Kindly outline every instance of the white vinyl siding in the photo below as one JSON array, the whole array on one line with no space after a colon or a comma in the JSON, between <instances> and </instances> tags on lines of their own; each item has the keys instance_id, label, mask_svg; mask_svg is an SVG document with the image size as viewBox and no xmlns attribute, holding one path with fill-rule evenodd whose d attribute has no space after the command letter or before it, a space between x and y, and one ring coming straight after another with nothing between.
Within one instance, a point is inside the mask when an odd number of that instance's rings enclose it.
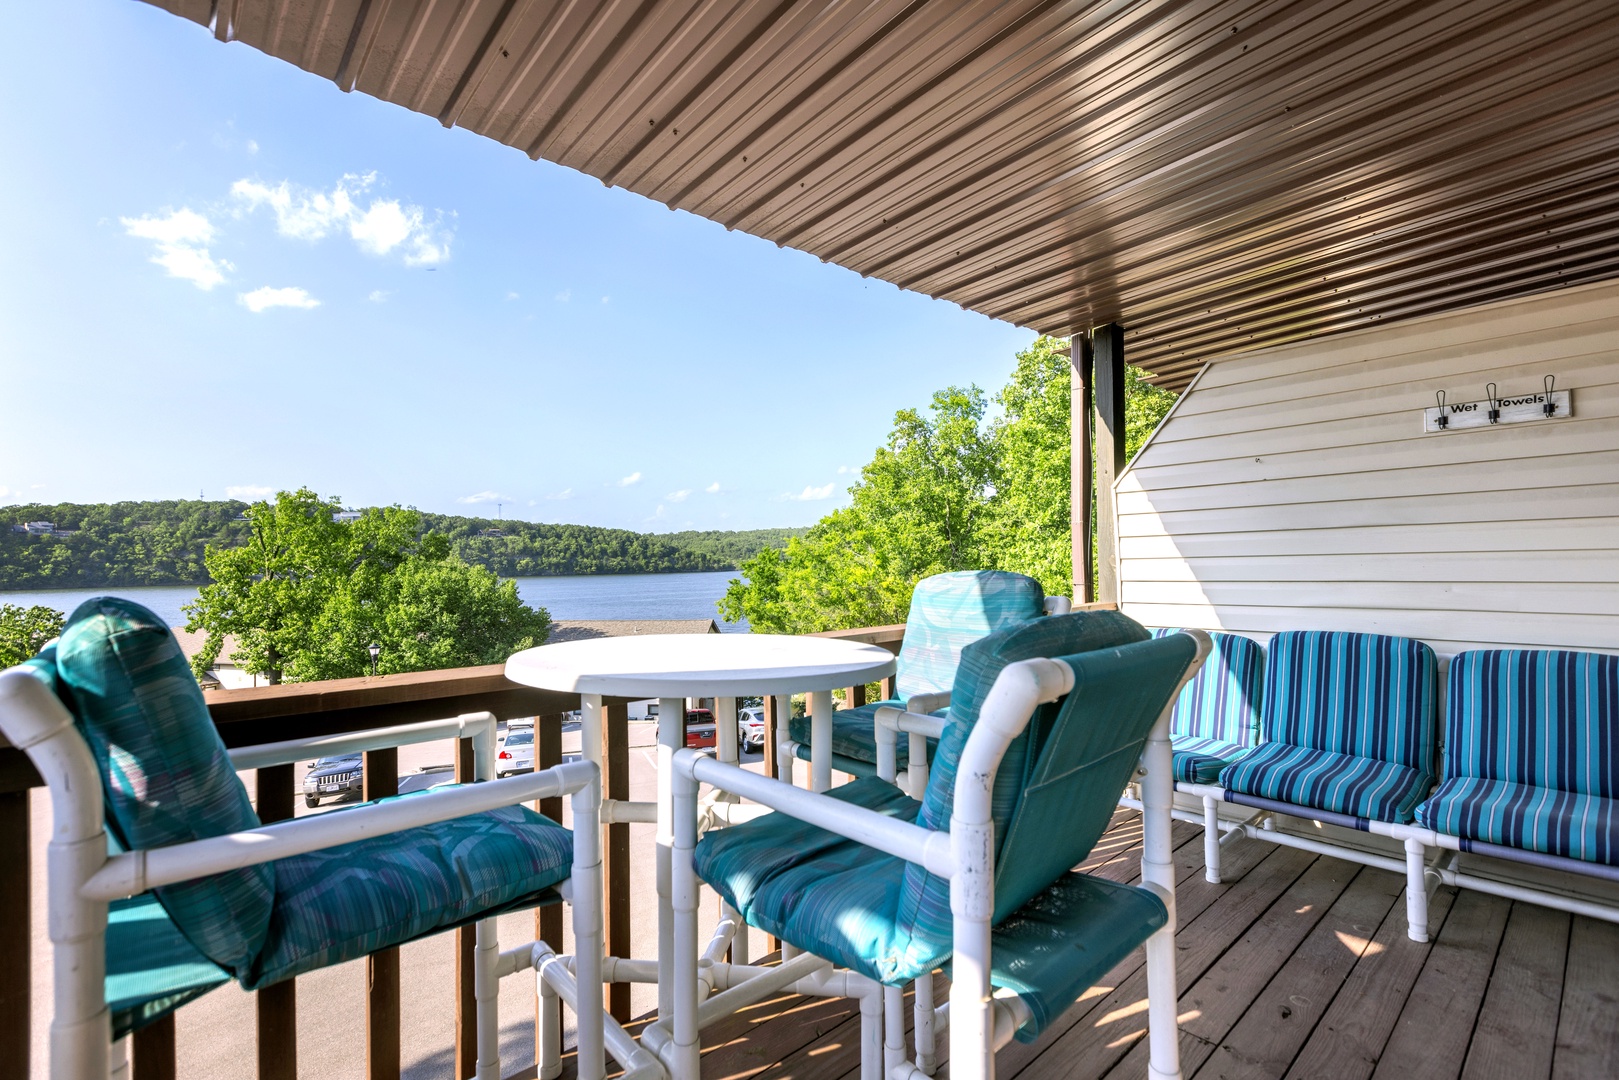
<instances>
[{"instance_id":1,"label":"white vinyl siding","mask_svg":"<svg viewBox=\"0 0 1619 1080\"><path fill-rule=\"evenodd\" d=\"M1619 650L1619 284L1604 283L1217 361L1205 370L1118 482L1122 609L1149 626L1189 626L1266 635L1284 629L1355 629L1422 638L1446 656L1465 648L1515 646ZM1503 397L1539 392L1548 373L1575 396L1573 418L1424 434L1421 415L1442 388L1452 403L1482 400L1491 381Z\"/></svg>"}]
</instances>

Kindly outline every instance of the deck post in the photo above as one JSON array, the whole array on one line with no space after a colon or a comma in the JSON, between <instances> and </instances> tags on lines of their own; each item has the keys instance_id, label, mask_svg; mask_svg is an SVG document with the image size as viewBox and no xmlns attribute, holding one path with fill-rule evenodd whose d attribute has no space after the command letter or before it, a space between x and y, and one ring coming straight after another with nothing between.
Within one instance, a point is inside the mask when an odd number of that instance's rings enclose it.
<instances>
[{"instance_id":1,"label":"deck post","mask_svg":"<svg viewBox=\"0 0 1619 1080\"><path fill-rule=\"evenodd\" d=\"M259 1080L297 1080L296 1025L296 979L288 979L257 991L255 997L257 1020L257 1059ZM294 767L291 763L256 769L257 812L261 822L266 824L293 818Z\"/></svg>"},{"instance_id":2,"label":"deck post","mask_svg":"<svg viewBox=\"0 0 1619 1080\"><path fill-rule=\"evenodd\" d=\"M401 1067L401 997L399 948L381 949L367 957L366 1044L366 1080L399 1080ZM368 802L398 794L398 748L388 747L363 754L363 800Z\"/></svg>"},{"instance_id":3,"label":"deck post","mask_svg":"<svg viewBox=\"0 0 1619 1080\"><path fill-rule=\"evenodd\" d=\"M29 791L25 788L0 794L0 866L8 867L4 889L0 889L0 1073L21 1077L30 1075L31 1034L30 1029L31 966L30 895L30 828Z\"/></svg>"},{"instance_id":4,"label":"deck post","mask_svg":"<svg viewBox=\"0 0 1619 1080\"><path fill-rule=\"evenodd\" d=\"M474 962L476 947L476 925L469 925L456 928L455 933L455 1035L454 1080L470 1080L476 1072L477 1048L477 1010L475 993ZM473 743L469 737L457 740L455 779L458 783L467 784L474 782L475 774Z\"/></svg>"},{"instance_id":5,"label":"deck post","mask_svg":"<svg viewBox=\"0 0 1619 1080\"><path fill-rule=\"evenodd\" d=\"M1095 602L1116 603L1120 600L1118 565L1118 515L1114 484L1126 465L1124 329L1115 322L1093 329L1094 398L1097 420L1095 436L1096 538L1096 575Z\"/></svg>"},{"instance_id":6,"label":"deck post","mask_svg":"<svg viewBox=\"0 0 1619 1080\"><path fill-rule=\"evenodd\" d=\"M130 1035L131 1053L131 1080L176 1080L175 1014L171 1012Z\"/></svg>"},{"instance_id":7,"label":"deck post","mask_svg":"<svg viewBox=\"0 0 1619 1080\"><path fill-rule=\"evenodd\" d=\"M605 951L609 956L631 958L631 904L630 825L624 821L603 825L604 899ZM629 795L628 702L609 699L603 703L602 756L606 798L628 801ZM609 1014L623 1025L631 1020L631 983L614 981L606 986L606 1006Z\"/></svg>"},{"instance_id":8,"label":"deck post","mask_svg":"<svg viewBox=\"0 0 1619 1080\"><path fill-rule=\"evenodd\" d=\"M1070 361L1072 373L1070 418L1071 422L1071 513L1073 602L1077 604L1094 602L1096 585L1092 558L1093 464L1091 433L1092 424L1093 350L1090 337L1076 334L1070 342Z\"/></svg>"}]
</instances>

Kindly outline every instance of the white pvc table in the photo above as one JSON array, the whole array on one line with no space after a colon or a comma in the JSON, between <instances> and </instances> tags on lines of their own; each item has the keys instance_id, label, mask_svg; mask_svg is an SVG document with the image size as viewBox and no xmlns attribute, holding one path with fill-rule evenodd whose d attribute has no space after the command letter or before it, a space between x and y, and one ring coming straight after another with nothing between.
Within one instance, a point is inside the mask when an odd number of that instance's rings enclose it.
<instances>
[{"instance_id":1,"label":"white pvc table","mask_svg":"<svg viewBox=\"0 0 1619 1080\"><path fill-rule=\"evenodd\" d=\"M895 655L877 646L827 638L750 634L692 634L599 638L542 646L514 654L506 663L506 677L521 684L581 695L581 756L601 766L602 697L659 698L658 737L658 782L656 806L604 799L603 822L655 822L659 941L658 952L659 1016L666 1018L671 1012L673 937L671 890L672 805L669 766L674 752L684 745L686 698L715 697L716 755L720 761L737 761L736 696L784 696L801 692L810 693L810 712L815 726L829 729L814 738L829 745L833 690L883 679L895 671ZM778 716L784 725L788 703L778 700Z\"/></svg>"}]
</instances>

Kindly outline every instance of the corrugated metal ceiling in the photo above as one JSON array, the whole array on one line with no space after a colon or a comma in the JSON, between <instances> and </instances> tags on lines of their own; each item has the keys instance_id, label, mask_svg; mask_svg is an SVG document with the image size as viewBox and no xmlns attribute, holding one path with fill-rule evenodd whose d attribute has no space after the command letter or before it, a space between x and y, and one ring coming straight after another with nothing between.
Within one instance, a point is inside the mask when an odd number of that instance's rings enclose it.
<instances>
[{"instance_id":1,"label":"corrugated metal ceiling","mask_svg":"<svg viewBox=\"0 0 1619 1080\"><path fill-rule=\"evenodd\" d=\"M1619 5L1607 0L1227 0L1032 2L929 0L160 0L158 5L307 70L663 202L894 283L1056 336L1113 320L1126 326L1128 358L1178 387L1209 357L1619 274Z\"/></svg>"}]
</instances>

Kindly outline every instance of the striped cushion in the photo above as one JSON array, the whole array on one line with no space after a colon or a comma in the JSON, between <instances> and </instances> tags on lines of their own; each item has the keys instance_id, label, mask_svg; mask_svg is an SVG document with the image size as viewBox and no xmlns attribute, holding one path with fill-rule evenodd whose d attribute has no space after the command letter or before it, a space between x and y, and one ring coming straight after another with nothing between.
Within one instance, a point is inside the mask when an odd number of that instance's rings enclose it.
<instances>
[{"instance_id":1,"label":"striped cushion","mask_svg":"<svg viewBox=\"0 0 1619 1080\"><path fill-rule=\"evenodd\" d=\"M1447 733L1443 774L1447 779L1472 778L1607 798L1619 797L1619 656L1554 650L1467 651L1456 656L1450 665Z\"/></svg>"},{"instance_id":2,"label":"striped cushion","mask_svg":"<svg viewBox=\"0 0 1619 1080\"><path fill-rule=\"evenodd\" d=\"M1277 634L1267 645L1266 675L1261 714L1262 740L1402 765L1432 777L1436 736L1436 665L1433 651L1421 642L1382 635L1324 631L1296 631Z\"/></svg>"},{"instance_id":3,"label":"striped cushion","mask_svg":"<svg viewBox=\"0 0 1619 1080\"><path fill-rule=\"evenodd\" d=\"M1044 592L1040 584L1028 576L1002 571L960 571L929 576L914 587L901 650L897 658L896 695L904 701L918 694L950 692L961 653L964 646L1002 628L1040 617L1043 613Z\"/></svg>"},{"instance_id":4,"label":"striped cushion","mask_svg":"<svg viewBox=\"0 0 1619 1080\"><path fill-rule=\"evenodd\" d=\"M835 757L876 765L875 715L877 710L885 706L904 708L904 701L892 700L869 704L855 709L835 711L833 715L832 749ZM797 757L805 761L811 760L811 717L794 715L789 722L790 737L798 744ZM897 768L903 770L908 764L909 737L901 732L896 743ZM937 741L928 739L930 755ZM946 716L948 710L940 710L933 715Z\"/></svg>"},{"instance_id":5,"label":"striped cushion","mask_svg":"<svg viewBox=\"0 0 1619 1080\"><path fill-rule=\"evenodd\" d=\"M1434 796L1417 807L1416 820L1421 825L1464 840L1474 840L1609 865L1619 865L1619 799L1496 780L1464 777L1444 781Z\"/></svg>"},{"instance_id":6,"label":"striped cushion","mask_svg":"<svg viewBox=\"0 0 1619 1080\"><path fill-rule=\"evenodd\" d=\"M255 989L297 974L336 964L489 914L537 904L550 897L547 890L571 875L573 847L570 831L523 806L512 806L371 838L275 862L276 900L262 954L235 974L246 989ZM432 798L424 790L400 798Z\"/></svg>"},{"instance_id":7,"label":"striped cushion","mask_svg":"<svg viewBox=\"0 0 1619 1080\"><path fill-rule=\"evenodd\" d=\"M1240 748L1253 746L1258 742L1261 704L1264 688L1264 651L1259 642L1241 635L1211 632L1212 649L1199 673L1184 687L1173 712L1171 726L1172 734ZM1178 629L1161 629L1153 632L1158 637L1179 633Z\"/></svg>"},{"instance_id":8,"label":"striped cushion","mask_svg":"<svg viewBox=\"0 0 1619 1080\"><path fill-rule=\"evenodd\" d=\"M59 692L74 715L102 775L107 826L114 839L126 850L155 848L255 828L260 823L213 724L196 680L169 628L146 608L124 599L101 597L88 600L73 612L55 650ZM271 867L258 866L210 876L154 890L177 927L210 960L233 971L247 964L258 951L267 931L275 885Z\"/></svg>"},{"instance_id":9,"label":"striped cushion","mask_svg":"<svg viewBox=\"0 0 1619 1080\"><path fill-rule=\"evenodd\" d=\"M1207 784L1216 782L1222 769L1247 755L1253 747L1187 735L1173 735L1172 740L1173 775L1176 781Z\"/></svg>"},{"instance_id":10,"label":"striped cushion","mask_svg":"<svg viewBox=\"0 0 1619 1080\"><path fill-rule=\"evenodd\" d=\"M1400 764L1279 743L1266 743L1219 773L1219 781L1229 794L1238 793L1369 820L1388 822L1410 822L1413 809L1433 787L1431 776Z\"/></svg>"}]
</instances>

